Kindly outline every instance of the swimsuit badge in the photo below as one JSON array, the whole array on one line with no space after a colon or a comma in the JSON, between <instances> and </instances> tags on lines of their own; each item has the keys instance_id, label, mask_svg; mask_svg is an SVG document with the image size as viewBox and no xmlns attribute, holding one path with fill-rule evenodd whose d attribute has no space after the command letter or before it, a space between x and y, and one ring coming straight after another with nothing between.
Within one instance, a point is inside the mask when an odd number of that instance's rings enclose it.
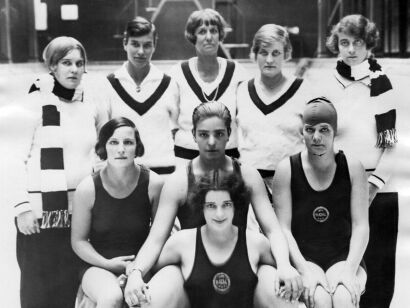
<instances>
[{"instance_id":1,"label":"swimsuit badge","mask_svg":"<svg viewBox=\"0 0 410 308\"><path fill-rule=\"evenodd\" d=\"M313 212L313 216L314 220L320 223L326 222L329 217L329 213L328 209L322 206L319 206L315 208Z\"/></svg>"},{"instance_id":2,"label":"swimsuit badge","mask_svg":"<svg viewBox=\"0 0 410 308\"><path fill-rule=\"evenodd\" d=\"M213 286L216 292L220 294L224 294L228 293L230 289L231 283L229 276L225 273L222 272L215 274L213 278Z\"/></svg>"}]
</instances>

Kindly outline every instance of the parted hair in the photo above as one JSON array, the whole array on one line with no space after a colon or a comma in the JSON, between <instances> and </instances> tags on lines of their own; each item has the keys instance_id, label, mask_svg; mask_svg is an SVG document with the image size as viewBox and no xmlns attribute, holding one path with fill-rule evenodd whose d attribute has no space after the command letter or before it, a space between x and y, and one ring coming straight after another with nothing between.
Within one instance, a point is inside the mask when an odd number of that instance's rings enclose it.
<instances>
[{"instance_id":1,"label":"parted hair","mask_svg":"<svg viewBox=\"0 0 410 308\"><path fill-rule=\"evenodd\" d=\"M197 124L201 121L213 117L217 117L223 120L229 136L231 132L231 126L232 118L229 109L222 103L215 101L211 101L202 103L195 108L193 112L192 118L193 128L192 132L194 136L195 135Z\"/></svg>"},{"instance_id":2,"label":"parted hair","mask_svg":"<svg viewBox=\"0 0 410 308\"><path fill-rule=\"evenodd\" d=\"M75 49L79 50L84 61L84 64L86 64L87 60L86 52L84 46L76 39L72 37L65 36L61 36L55 38L49 42L47 46L43 49L42 57L47 67L51 70L51 67L57 65L59 61L71 51Z\"/></svg>"},{"instance_id":3,"label":"parted hair","mask_svg":"<svg viewBox=\"0 0 410 308\"><path fill-rule=\"evenodd\" d=\"M145 18L140 16L137 16L132 20L128 22L125 28L123 35L124 45L128 42L129 37L138 37L146 35L152 33L153 35L154 45L155 47L158 37L158 36L155 25L151 22Z\"/></svg>"},{"instance_id":4,"label":"parted hair","mask_svg":"<svg viewBox=\"0 0 410 308\"><path fill-rule=\"evenodd\" d=\"M364 41L366 45L366 49L371 50L376 46L379 39L379 32L374 22L371 21L367 18L362 15L358 14L354 14L352 15L348 15L342 18L332 29L330 35L327 39L326 46L332 53L337 54L339 53L338 42L339 44L339 34L341 33L360 39Z\"/></svg>"},{"instance_id":5,"label":"parted hair","mask_svg":"<svg viewBox=\"0 0 410 308\"><path fill-rule=\"evenodd\" d=\"M127 118L123 117L117 117L112 119L105 124L104 124L99 133L98 140L95 146L96 153L101 160L106 160L107 156L106 145L108 141L113 135L116 129L120 127L130 127L134 129L134 131L136 142L136 148L135 157L139 157L143 155L145 150L141 139L138 130L133 122Z\"/></svg>"},{"instance_id":6,"label":"parted hair","mask_svg":"<svg viewBox=\"0 0 410 308\"><path fill-rule=\"evenodd\" d=\"M251 53L250 57L255 59L260 49L263 47L271 45L275 41L282 43L283 45L285 55L284 59L288 60L291 58L292 52L292 46L289 38L289 34L287 30L283 27L279 25L273 24L265 24L255 33L251 49Z\"/></svg>"},{"instance_id":7,"label":"parted hair","mask_svg":"<svg viewBox=\"0 0 410 308\"><path fill-rule=\"evenodd\" d=\"M194 11L188 18L185 28L185 37L188 41L194 45L196 44L196 35L195 33L196 29L204 24L207 26L210 25L218 26L217 27L219 34L219 41L223 41L226 35L226 30L227 24L224 18L220 14L220 13L210 8L206 8L206 9Z\"/></svg>"},{"instance_id":8,"label":"parted hair","mask_svg":"<svg viewBox=\"0 0 410 308\"><path fill-rule=\"evenodd\" d=\"M215 180L215 177L207 176L202 176L194 185L192 193L189 202L194 208L199 209L203 209L204 204L206 196L209 191L227 191L229 194L234 205L235 210L239 210L241 207L248 206L250 201L250 194L249 190L246 186L244 181L241 177L234 173L231 173L219 179Z\"/></svg>"}]
</instances>

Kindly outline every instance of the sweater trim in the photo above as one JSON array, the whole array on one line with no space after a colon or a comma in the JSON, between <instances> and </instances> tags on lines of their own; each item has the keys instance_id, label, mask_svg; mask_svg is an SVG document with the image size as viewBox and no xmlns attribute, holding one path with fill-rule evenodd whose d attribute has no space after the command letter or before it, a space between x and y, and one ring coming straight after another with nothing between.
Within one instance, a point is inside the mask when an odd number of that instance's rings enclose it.
<instances>
[{"instance_id":1,"label":"sweater trim","mask_svg":"<svg viewBox=\"0 0 410 308\"><path fill-rule=\"evenodd\" d=\"M164 74L162 80L157 88L149 98L142 102L135 100L124 88L119 81L115 76L113 72L106 77L116 92L120 97L127 105L141 116L147 112L151 108L155 105L155 104L161 97L167 89L170 83L171 78L168 75Z\"/></svg>"},{"instance_id":2,"label":"sweater trim","mask_svg":"<svg viewBox=\"0 0 410 308\"><path fill-rule=\"evenodd\" d=\"M15 205L14 208L16 208L24 204L28 204L30 202L27 201L23 201L25 202L21 202Z\"/></svg>"},{"instance_id":3,"label":"sweater trim","mask_svg":"<svg viewBox=\"0 0 410 308\"><path fill-rule=\"evenodd\" d=\"M304 80L300 78L296 78L287 91L276 100L269 104L268 105L263 102L257 94L254 82L255 82L254 78L248 81L248 89L250 97L253 102L258 109L265 115L271 113L282 106L292 98L297 91L301 85Z\"/></svg>"},{"instance_id":4,"label":"sweater trim","mask_svg":"<svg viewBox=\"0 0 410 308\"><path fill-rule=\"evenodd\" d=\"M181 62L182 71L187 82L191 89L196 95L201 102L205 102L214 101L218 100L224 93L228 87L232 79L235 68L235 63L228 60L225 73L222 79L217 88L212 91L209 95L203 92L201 88L195 79L189 67L188 61Z\"/></svg>"}]
</instances>

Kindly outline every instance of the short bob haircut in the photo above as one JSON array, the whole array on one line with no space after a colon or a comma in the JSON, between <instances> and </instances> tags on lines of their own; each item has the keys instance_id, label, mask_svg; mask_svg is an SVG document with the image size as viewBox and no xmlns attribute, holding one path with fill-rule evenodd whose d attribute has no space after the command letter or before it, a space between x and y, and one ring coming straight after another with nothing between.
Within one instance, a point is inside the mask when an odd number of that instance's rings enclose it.
<instances>
[{"instance_id":1,"label":"short bob haircut","mask_svg":"<svg viewBox=\"0 0 410 308\"><path fill-rule=\"evenodd\" d=\"M284 56L285 60L291 59L292 51L292 46L289 38L289 34L287 30L283 27L279 25L273 24L265 24L255 33L251 49L251 53L250 57L255 59L258 53L261 48L270 46L275 42L279 42L283 44L284 51L285 55Z\"/></svg>"},{"instance_id":2,"label":"short bob haircut","mask_svg":"<svg viewBox=\"0 0 410 308\"><path fill-rule=\"evenodd\" d=\"M207 26L212 25L217 27L219 35L219 41L223 41L226 35L226 30L227 24L223 17L216 11L209 8L205 8L207 9L194 11L189 17L186 24L185 31L185 37L188 41L194 45L196 44L196 35L195 33L198 27L202 26L204 24Z\"/></svg>"},{"instance_id":3,"label":"short bob haircut","mask_svg":"<svg viewBox=\"0 0 410 308\"><path fill-rule=\"evenodd\" d=\"M150 34L151 33L153 34L154 46L156 46L158 36L155 25L151 22L145 18L140 16L137 16L132 20L128 22L125 28L123 35L123 44L127 44L129 38L132 37L139 37Z\"/></svg>"},{"instance_id":4,"label":"short bob haircut","mask_svg":"<svg viewBox=\"0 0 410 308\"><path fill-rule=\"evenodd\" d=\"M234 173L231 173L219 179L218 177L202 176L194 186L191 194L190 195L188 204L195 208L194 209L198 211L203 211L204 207L206 196L209 191L227 191L229 194L233 202L235 211L244 211L250 202L250 194L249 190L246 186L244 181L241 177Z\"/></svg>"},{"instance_id":5,"label":"short bob haircut","mask_svg":"<svg viewBox=\"0 0 410 308\"><path fill-rule=\"evenodd\" d=\"M352 15L348 15L344 17L332 28L330 36L327 39L326 45L331 52L338 55L339 51L338 45L339 43L339 33L351 36L355 38L361 39L365 42L367 50L371 50L376 46L379 39L379 32L374 22L372 22L367 18L362 15L356 14Z\"/></svg>"},{"instance_id":6,"label":"short bob haircut","mask_svg":"<svg viewBox=\"0 0 410 308\"><path fill-rule=\"evenodd\" d=\"M145 150L139 134L138 130L133 122L127 118L123 117L118 117L112 119L105 124L101 129L99 135L98 140L95 147L96 154L98 155L101 160L106 160L107 156L106 145L108 141L112 136L117 128L122 127L130 127L134 129L135 136L136 142L136 148L135 157L139 157L143 155Z\"/></svg>"},{"instance_id":7,"label":"short bob haircut","mask_svg":"<svg viewBox=\"0 0 410 308\"><path fill-rule=\"evenodd\" d=\"M202 103L195 108L193 112L192 119L193 127L192 132L195 137L195 134L198 123L208 118L217 117L223 120L229 136L231 132L231 124L232 120L230 112L228 108L222 103L215 101L211 101L209 102Z\"/></svg>"},{"instance_id":8,"label":"short bob haircut","mask_svg":"<svg viewBox=\"0 0 410 308\"><path fill-rule=\"evenodd\" d=\"M42 57L45 63L49 70L51 70L51 67L57 65L59 61L71 51L75 49L79 50L84 61L84 67L88 59L87 58L85 49L79 41L72 37L62 36L55 38L50 42L45 48L43 52Z\"/></svg>"}]
</instances>

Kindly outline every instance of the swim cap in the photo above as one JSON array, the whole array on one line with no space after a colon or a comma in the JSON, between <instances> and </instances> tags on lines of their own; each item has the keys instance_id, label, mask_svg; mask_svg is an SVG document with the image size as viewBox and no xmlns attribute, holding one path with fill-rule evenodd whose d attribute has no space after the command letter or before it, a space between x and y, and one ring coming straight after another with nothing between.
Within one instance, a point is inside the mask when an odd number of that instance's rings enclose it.
<instances>
[{"instance_id":1,"label":"swim cap","mask_svg":"<svg viewBox=\"0 0 410 308\"><path fill-rule=\"evenodd\" d=\"M318 97L309 101L306 105L303 115L303 123L308 124L313 126L320 123L327 123L332 126L333 129L336 133L337 129L337 113L335 108L331 102L327 98L323 97Z\"/></svg>"}]
</instances>

